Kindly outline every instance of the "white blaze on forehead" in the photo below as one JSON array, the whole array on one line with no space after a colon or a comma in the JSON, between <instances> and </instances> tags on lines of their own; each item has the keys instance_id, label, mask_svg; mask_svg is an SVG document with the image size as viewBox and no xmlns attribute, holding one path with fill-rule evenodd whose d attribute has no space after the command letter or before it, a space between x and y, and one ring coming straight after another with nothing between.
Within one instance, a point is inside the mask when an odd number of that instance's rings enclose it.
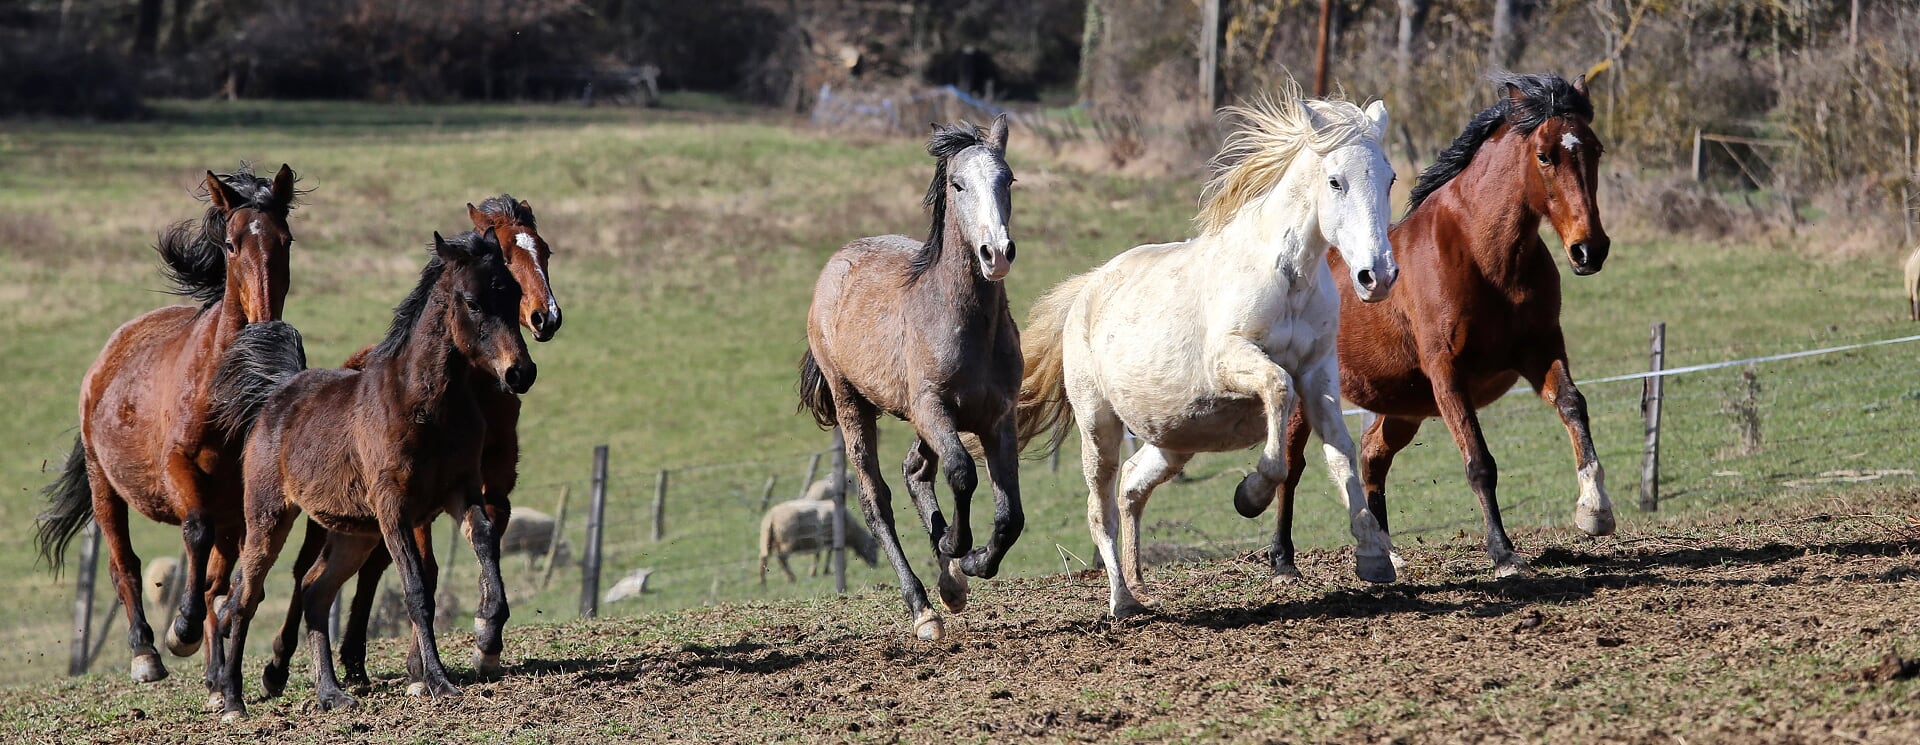
<instances>
[{"instance_id":1,"label":"white blaze on forehead","mask_svg":"<svg viewBox=\"0 0 1920 745\"><path fill-rule=\"evenodd\" d=\"M250 221L249 228L250 233L255 236L264 236L264 230L259 220Z\"/></svg>"},{"instance_id":2,"label":"white blaze on forehead","mask_svg":"<svg viewBox=\"0 0 1920 745\"><path fill-rule=\"evenodd\" d=\"M1574 134L1568 132L1562 134L1561 143L1566 150L1573 151L1577 149L1581 142Z\"/></svg>"},{"instance_id":3,"label":"white blaze on forehead","mask_svg":"<svg viewBox=\"0 0 1920 745\"><path fill-rule=\"evenodd\" d=\"M516 232L514 238L515 245L526 253L529 258L530 265L540 277L543 283L549 283L544 271L540 266L534 238L529 232ZM547 311L551 314L558 314L557 303L553 297L549 286L547 296Z\"/></svg>"}]
</instances>

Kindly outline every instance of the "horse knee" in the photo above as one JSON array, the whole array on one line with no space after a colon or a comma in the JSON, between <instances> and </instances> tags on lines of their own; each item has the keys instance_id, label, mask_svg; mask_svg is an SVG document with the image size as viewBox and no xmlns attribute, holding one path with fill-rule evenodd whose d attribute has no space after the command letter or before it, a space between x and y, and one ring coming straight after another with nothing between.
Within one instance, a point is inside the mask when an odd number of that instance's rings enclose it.
<instances>
[{"instance_id":1,"label":"horse knee","mask_svg":"<svg viewBox=\"0 0 1920 745\"><path fill-rule=\"evenodd\" d=\"M1493 458L1489 455L1469 459L1466 465L1466 475L1470 486L1477 492L1484 494L1490 494L1497 486L1497 469Z\"/></svg>"},{"instance_id":2,"label":"horse knee","mask_svg":"<svg viewBox=\"0 0 1920 745\"><path fill-rule=\"evenodd\" d=\"M970 495L976 490L978 483L976 467L971 458L950 459L946 465L946 474L949 484L955 495Z\"/></svg>"}]
</instances>

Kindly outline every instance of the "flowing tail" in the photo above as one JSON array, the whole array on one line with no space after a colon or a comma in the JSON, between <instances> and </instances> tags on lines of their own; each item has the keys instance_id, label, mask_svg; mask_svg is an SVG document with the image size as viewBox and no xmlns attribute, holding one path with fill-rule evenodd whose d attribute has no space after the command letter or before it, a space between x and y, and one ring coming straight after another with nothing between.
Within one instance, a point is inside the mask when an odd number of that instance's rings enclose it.
<instances>
[{"instance_id":1,"label":"flowing tail","mask_svg":"<svg viewBox=\"0 0 1920 745\"><path fill-rule=\"evenodd\" d=\"M818 425L824 429L830 429L838 424L827 381L810 348L803 356L799 364L800 380L799 391L801 400L800 409L809 411Z\"/></svg>"},{"instance_id":2,"label":"flowing tail","mask_svg":"<svg viewBox=\"0 0 1920 745\"><path fill-rule=\"evenodd\" d=\"M1063 358L1063 339L1068 312L1091 278L1092 272L1068 278L1050 290L1035 304L1021 333L1024 371L1016 412L1016 431L1019 445L1022 450L1039 435L1048 434L1047 445L1035 456L1043 457L1057 450L1073 427L1073 412L1067 397Z\"/></svg>"},{"instance_id":3,"label":"flowing tail","mask_svg":"<svg viewBox=\"0 0 1920 745\"><path fill-rule=\"evenodd\" d=\"M237 440L244 440L268 398L281 384L307 366L302 340L298 330L283 321L270 321L245 325L234 343L225 354L212 383L212 408L209 414L215 426L233 434Z\"/></svg>"},{"instance_id":4,"label":"flowing tail","mask_svg":"<svg viewBox=\"0 0 1920 745\"><path fill-rule=\"evenodd\" d=\"M93 516L91 488L87 472L86 452L80 438L76 437L74 445L58 478L40 492L47 498L48 506L36 519L37 538L41 557L47 561L57 575L63 568L66 547Z\"/></svg>"}]
</instances>

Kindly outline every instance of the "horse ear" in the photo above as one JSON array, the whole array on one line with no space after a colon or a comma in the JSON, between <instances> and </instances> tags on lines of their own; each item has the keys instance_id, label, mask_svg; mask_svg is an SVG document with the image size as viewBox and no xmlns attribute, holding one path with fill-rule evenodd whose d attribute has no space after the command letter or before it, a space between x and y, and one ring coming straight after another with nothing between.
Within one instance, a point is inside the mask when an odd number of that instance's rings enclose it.
<instances>
[{"instance_id":1,"label":"horse ear","mask_svg":"<svg viewBox=\"0 0 1920 745\"><path fill-rule=\"evenodd\" d=\"M211 202L216 207L225 211L230 211L244 204L245 200L240 194L224 181L211 171L207 171L204 186Z\"/></svg>"},{"instance_id":2,"label":"horse ear","mask_svg":"<svg viewBox=\"0 0 1920 745\"><path fill-rule=\"evenodd\" d=\"M1511 106L1510 111L1519 111L1523 110L1530 105L1526 96L1520 88L1514 83L1506 83L1505 88L1509 102Z\"/></svg>"},{"instance_id":3,"label":"horse ear","mask_svg":"<svg viewBox=\"0 0 1920 745\"><path fill-rule=\"evenodd\" d=\"M529 214L533 213L533 210L528 201L521 199L516 202L519 209Z\"/></svg>"},{"instance_id":4,"label":"horse ear","mask_svg":"<svg viewBox=\"0 0 1920 745\"><path fill-rule=\"evenodd\" d=\"M467 256L466 252L449 244L439 232L435 231L433 235L433 250L435 255L445 262L450 263L458 263L464 260Z\"/></svg>"},{"instance_id":5,"label":"horse ear","mask_svg":"<svg viewBox=\"0 0 1920 745\"><path fill-rule=\"evenodd\" d=\"M989 144L1004 156L1007 145L1009 133L1009 120L1005 112L997 115L990 128L988 135Z\"/></svg>"},{"instance_id":6,"label":"horse ear","mask_svg":"<svg viewBox=\"0 0 1920 745\"><path fill-rule=\"evenodd\" d=\"M468 216L476 231L484 231L488 229L492 226L492 219L484 212L480 210L471 203L467 203Z\"/></svg>"},{"instance_id":7,"label":"horse ear","mask_svg":"<svg viewBox=\"0 0 1920 745\"><path fill-rule=\"evenodd\" d=\"M276 212L284 217L295 196L295 175L288 164L283 163L277 172L272 184L272 193Z\"/></svg>"},{"instance_id":8,"label":"horse ear","mask_svg":"<svg viewBox=\"0 0 1920 745\"><path fill-rule=\"evenodd\" d=\"M1375 139L1384 143L1387 137L1389 121L1388 112L1384 102L1380 100L1375 100L1367 106L1364 112L1368 119L1372 122Z\"/></svg>"},{"instance_id":9,"label":"horse ear","mask_svg":"<svg viewBox=\"0 0 1920 745\"><path fill-rule=\"evenodd\" d=\"M1589 95L1587 84L1587 75L1583 73L1576 77L1572 84L1573 90L1582 96Z\"/></svg>"},{"instance_id":10,"label":"horse ear","mask_svg":"<svg viewBox=\"0 0 1920 745\"><path fill-rule=\"evenodd\" d=\"M1308 124L1313 130L1317 131L1327 126L1327 122L1304 98L1299 104L1306 117Z\"/></svg>"}]
</instances>

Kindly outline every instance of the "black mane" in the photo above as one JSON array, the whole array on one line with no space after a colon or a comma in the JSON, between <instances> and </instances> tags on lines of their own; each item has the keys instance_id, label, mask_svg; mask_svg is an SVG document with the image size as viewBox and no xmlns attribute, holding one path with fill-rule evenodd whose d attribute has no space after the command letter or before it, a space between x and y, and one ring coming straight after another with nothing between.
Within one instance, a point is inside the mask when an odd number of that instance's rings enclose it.
<instances>
[{"instance_id":1,"label":"black mane","mask_svg":"<svg viewBox=\"0 0 1920 745\"><path fill-rule=\"evenodd\" d=\"M1409 213L1420 206L1426 198L1465 169L1484 142L1505 122L1524 135L1530 133L1547 120L1556 116L1571 115L1591 121L1594 114L1590 98L1560 76L1548 74L1519 74L1502 72L1489 77L1501 94L1498 102L1477 114L1455 140L1421 173L1409 199ZM1524 103L1517 106L1506 90L1510 85L1519 91Z\"/></svg>"},{"instance_id":2,"label":"black mane","mask_svg":"<svg viewBox=\"0 0 1920 745\"><path fill-rule=\"evenodd\" d=\"M446 262L429 246L429 260L423 268L418 283L394 310L394 317L386 335L369 355L373 357L393 357L405 348L410 340L411 332L428 305L433 289L446 270ZM476 244L490 246L497 256L498 249L488 236L472 231L467 231L444 239L450 245L473 248Z\"/></svg>"},{"instance_id":3,"label":"black mane","mask_svg":"<svg viewBox=\"0 0 1920 745\"><path fill-rule=\"evenodd\" d=\"M154 247L163 261L162 274L171 286L169 293L198 300L204 308L221 299L225 291L226 271L224 245L228 211L209 205L200 220L181 221L165 230ZM268 210L273 204L272 181L253 175L250 165L243 163L235 173L217 175L243 197L245 207ZM203 186L194 196L203 201L210 199Z\"/></svg>"},{"instance_id":4,"label":"black mane","mask_svg":"<svg viewBox=\"0 0 1920 745\"><path fill-rule=\"evenodd\" d=\"M529 228L537 229L535 214L531 210L506 192L496 197L490 197L482 201L477 207L484 213L510 216L514 221Z\"/></svg>"},{"instance_id":5,"label":"black mane","mask_svg":"<svg viewBox=\"0 0 1920 745\"><path fill-rule=\"evenodd\" d=\"M920 250L910 261L908 271L908 284L915 282L937 263L942 251L946 212L945 188L948 180L948 165L951 157L971 146L983 144L985 140L979 129L970 123L962 121L955 124L934 126L926 151L937 160L935 173L924 198L924 204L931 210L931 225L928 238Z\"/></svg>"}]
</instances>

